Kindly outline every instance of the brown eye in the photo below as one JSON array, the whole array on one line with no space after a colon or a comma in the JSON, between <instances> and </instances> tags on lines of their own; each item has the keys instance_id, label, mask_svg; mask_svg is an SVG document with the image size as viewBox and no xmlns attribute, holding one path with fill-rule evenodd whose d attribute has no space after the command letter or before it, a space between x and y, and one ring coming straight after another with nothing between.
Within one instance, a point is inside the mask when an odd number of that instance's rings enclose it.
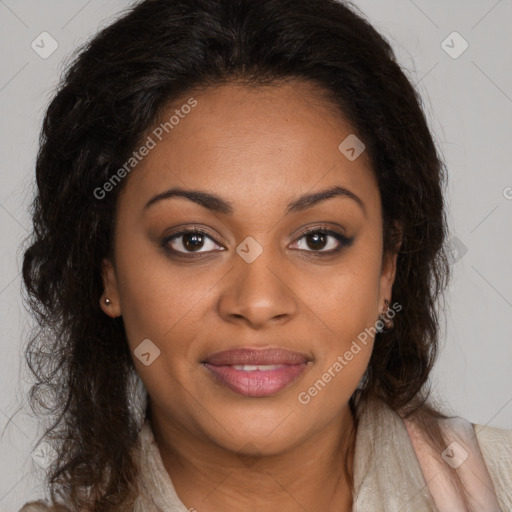
<instances>
[{"instance_id":1,"label":"brown eye","mask_svg":"<svg viewBox=\"0 0 512 512\"><path fill-rule=\"evenodd\" d=\"M329 254L333 254L339 252L344 246L348 246L352 244L354 237L348 238L340 233L330 230L318 229L318 228L305 233L297 240L298 248L307 252L315 252ZM304 239L306 240L305 244L300 242Z\"/></svg>"},{"instance_id":2,"label":"brown eye","mask_svg":"<svg viewBox=\"0 0 512 512\"><path fill-rule=\"evenodd\" d=\"M324 233L318 232L305 235L307 246L313 250L320 250L326 247L328 236Z\"/></svg>"},{"instance_id":3,"label":"brown eye","mask_svg":"<svg viewBox=\"0 0 512 512\"><path fill-rule=\"evenodd\" d=\"M202 253L209 252L219 247L213 239L203 231L197 230L189 230L185 231L182 231L166 238L162 244L166 249L172 252L184 254L191 253ZM206 251L200 250L206 247Z\"/></svg>"},{"instance_id":4,"label":"brown eye","mask_svg":"<svg viewBox=\"0 0 512 512\"><path fill-rule=\"evenodd\" d=\"M202 248L204 241L204 235L197 233L191 233L183 235L183 239L182 244L187 250L191 251L195 251Z\"/></svg>"}]
</instances>

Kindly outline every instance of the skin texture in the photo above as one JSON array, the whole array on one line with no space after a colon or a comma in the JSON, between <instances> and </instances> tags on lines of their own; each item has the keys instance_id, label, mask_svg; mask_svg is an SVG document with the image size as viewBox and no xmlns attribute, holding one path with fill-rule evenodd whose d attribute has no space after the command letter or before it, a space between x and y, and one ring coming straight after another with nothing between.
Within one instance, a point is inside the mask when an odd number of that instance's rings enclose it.
<instances>
[{"instance_id":1,"label":"skin texture","mask_svg":"<svg viewBox=\"0 0 512 512\"><path fill-rule=\"evenodd\" d=\"M352 500L342 468L346 450L355 439L346 435L354 421L347 403L369 363L373 339L306 405L298 402L298 394L308 390L348 349L360 333L374 325L391 296L397 255L382 259L382 224L380 194L366 154L350 162L337 148L354 130L312 84L294 81L256 89L233 83L196 93L197 106L142 160L128 178L117 204L114 261L104 260L105 291L100 306L112 318L122 314L131 351L148 338L162 351L148 367L134 357L136 368L150 394L152 427L166 468L183 503L200 511L351 511ZM307 354L312 362L298 379L272 397L248 398L237 394L216 382L200 362L213 352L240 347L281 347ZM144 209L149 199L173 187L205 190L233 203L233 215L211 211L181 196L159 201ZM173 257L161 247L164 237L195 226L208 232L198 258ZM364 210L351 197L335 196L305 210L285 215L286 204L302 195L335 186L346 187L364 202ZM334 256L317 255L340 245L330 234L323 246L302 233L322 225L355 240ZM250 235L264 251L250 264L237 254L236 247ZM186 253L183 236L167 246ZM162 117L166 119L192 95L170 107Z\"/></svg>"}]
</instances>

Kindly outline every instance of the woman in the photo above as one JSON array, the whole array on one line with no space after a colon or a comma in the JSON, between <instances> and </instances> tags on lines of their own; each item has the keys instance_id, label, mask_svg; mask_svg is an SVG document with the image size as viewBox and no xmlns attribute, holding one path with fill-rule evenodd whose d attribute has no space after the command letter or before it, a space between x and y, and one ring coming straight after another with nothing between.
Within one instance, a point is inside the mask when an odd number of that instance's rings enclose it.
<instances>
[{"instance_id":1,"label":"woman","mask_svg":"<svg viewBox=\"0 0 512 512\"><path fill-rule=\"evenodd\" d=\"M437 308L449 275L446 248L447 229L442 189L444 169L422 111L419 97L395 60L390 46L356 10L332 0L145 0L101 32L83 49L66 75L46 114L36 172L38 191L33 210L34 236L24 255L23 278L41 327L26 353L37 379L32 398L54 396L48 407L55 416L46 437L53 448L49 480L53 509L42 502L27 504L22 511L41 510L199 512L247 510L286 511L506 511L512 507L512 432L478 425L444 415L429 398L428 379L436 357L439 326Z\"/></svg>"}]
</instances>

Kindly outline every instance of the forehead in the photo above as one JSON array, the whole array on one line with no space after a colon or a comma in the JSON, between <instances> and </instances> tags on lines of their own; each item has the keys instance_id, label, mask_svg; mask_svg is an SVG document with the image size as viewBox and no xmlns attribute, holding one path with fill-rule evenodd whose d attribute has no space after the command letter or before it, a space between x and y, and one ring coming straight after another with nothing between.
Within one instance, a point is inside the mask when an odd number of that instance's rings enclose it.
<instances>
[{"instance_id":1,"label":"forehead","mask_svg":"<svg viewBox=\"0 0 512 512\"><path fill-rule=\"evenodd\" d=\"M264 87L250 87L240 84L227 84L184 96L166 108L147 134L155 143L153 148L138 164L129 177L125 192L129 196L136 194L141 201L172 187L208 189L230 199L236 204L238 198L245 203L250 197L260 206L272 206L281 196L285 200L307 191L334 185L346 187L358 195L373 196L378 192L367 154L363 152L356 160L351 161L340 151L339 146L347 137L354 136L354 128L344 119L339 110L326 99L319 87L306 82L293 81ZM192 108L184 107L194 104Z\"/></svg>"}]
</instances>

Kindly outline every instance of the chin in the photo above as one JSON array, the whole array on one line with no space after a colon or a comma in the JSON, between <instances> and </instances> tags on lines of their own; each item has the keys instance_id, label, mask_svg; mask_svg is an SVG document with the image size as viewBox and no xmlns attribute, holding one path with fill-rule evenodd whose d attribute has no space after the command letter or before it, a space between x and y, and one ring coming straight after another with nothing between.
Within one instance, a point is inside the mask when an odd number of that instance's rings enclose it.
<instances>
[{"instance_id":1,"label":"chin","mask_svg":"<svg viewBox=\"0 0 512 512\"><path fill-rule=\"evenodd\" d=\"M216 444L227 450L237 453L242 452L248 455L275 455L292 447L305 433L305 423L293 412L293 408L273 407L267 407L263 409L247 411L247 408L216 408L215 419L204 423L205 416L202 417L204 435Z\"/></svg>"}]
</instances>

